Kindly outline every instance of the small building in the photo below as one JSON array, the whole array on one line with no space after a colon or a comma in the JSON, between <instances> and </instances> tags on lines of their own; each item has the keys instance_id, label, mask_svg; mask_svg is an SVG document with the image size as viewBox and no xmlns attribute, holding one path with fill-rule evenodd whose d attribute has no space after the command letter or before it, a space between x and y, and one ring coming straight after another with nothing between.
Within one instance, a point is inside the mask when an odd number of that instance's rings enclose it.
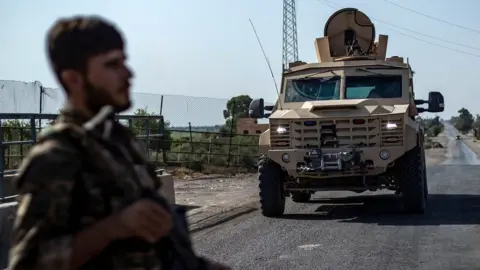
<instances>
[{"instance_id":1,"label":"small building","mask_svg":"<svg viewBox=\"0 0 480 270\"><path fill-rule=\"evenodd\" d=\"M256 119L250 118L239 118L237 119L236 130L237 134L254 135L259 135L265 131L269 128L269 124L258 124L256 123Z\"/></svg>"}]
</instances>

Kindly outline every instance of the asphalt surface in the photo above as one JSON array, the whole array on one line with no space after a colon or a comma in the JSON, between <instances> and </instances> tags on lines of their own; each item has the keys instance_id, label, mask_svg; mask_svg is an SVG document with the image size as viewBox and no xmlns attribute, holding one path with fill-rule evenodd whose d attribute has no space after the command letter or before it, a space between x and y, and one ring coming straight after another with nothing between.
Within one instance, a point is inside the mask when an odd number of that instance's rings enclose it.
<instances>
[{"instance_id":1,"label":"asphalt surface","mask_svg":"<svg viewBox=\"0 0 480 270\"><path fill-rule=\"evenodd\" d=\"M480 161L475 153L461 140L457 140L455 139L458 133L452 125L446 125L445 128L445 132L447 136L451 138L448 144L448 152L446 156L448 158L441 165L480 165Z\"/></svg>"},{"instance_id":2,"label":"asphalt surface","mask_svg":"<svg viewBox=\"0 0 480 270\"><path fill-rule=\"evenodd\" d=\"M380 269L480 269L480 166L475 154L460 140L454 140L455 131L447 128L447 135L453 137L448 146L448 157L444 164L427 168L429 185L429 208L426 214L413 216L402 214L397 197L387 192L357 194L349 192L331 192L317 193L311 203L294 203L288 200L286 215L280 218L265 218L257 211L208 230L194 235L195 248L202 255L228 264L235 269Z\"/></svg>"}]
</instances>

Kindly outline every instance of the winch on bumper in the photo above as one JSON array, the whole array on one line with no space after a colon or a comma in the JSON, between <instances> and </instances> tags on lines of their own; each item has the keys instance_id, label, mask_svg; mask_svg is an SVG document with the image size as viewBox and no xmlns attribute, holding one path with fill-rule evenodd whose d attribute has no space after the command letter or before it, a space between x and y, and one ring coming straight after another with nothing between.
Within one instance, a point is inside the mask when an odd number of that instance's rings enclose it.
<instances>
[{"instance_id":1,"label":"winch on bumper","mask_svg":"<svg viewBox=\"0 0 480 270\"><path fill-rule=\"evenodd\" d=\"M354 147L350 149L345 149L340 151L332 152L326 152L321 149L310 149L307 154L304 158L304 163L299 163L297 167L299 172L334 171L340 171L361 165L361 151L357 151Z\"/></svg>"},{"instance_id":2,"label":"winch on bumper","mask_svg":"<svg viewBox=\"0 0 480 270\"><path fill-rule=\"evenodd\" d=\"M312 173L319 173L319 175L331 174L333 178L338 173L350 171L355 174L362 172L362 174L372 175L384 172L389 165L392 165L392 162L403 155L404 148L401 146L397 147L389 147L357 148L351 147L320 149L277 149L268 151L268 157L281 166L292 177L298 177L304 174L312 175Z\"/></svg>"}]
</instances>

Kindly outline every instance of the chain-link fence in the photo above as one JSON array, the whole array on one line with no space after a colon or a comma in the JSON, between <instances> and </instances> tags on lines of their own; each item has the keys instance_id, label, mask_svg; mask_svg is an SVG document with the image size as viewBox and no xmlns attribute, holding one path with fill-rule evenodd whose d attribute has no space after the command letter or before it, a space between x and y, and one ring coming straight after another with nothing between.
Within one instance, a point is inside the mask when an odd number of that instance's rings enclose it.
<instances>
[{"instance_id":1,"label":"chain-link fence","mask_svg":"<svg viewBox=\"0 0 480 270\"><path fill-rule=\"evenodd\" d=\"M209 165L221 167L238 167L251 168L255 164L258 148L258 130L251 135L243 130L237 132L237 117L244 117L248 106L246 102L224 99L140 93L132 93L133 107L120 115L120 122L131 128L145 147L152 161L156 162L160 166L186 166L196 170L202 170L205 165ZM11 170L17 168L23 158L29 150L32 142L36 140L36 134L49 125L51 120L59 111L65 99L65 95L61 89L44 88L39 82L28 83L13 81L0 81L0 149L3 155L3 165L0 169ZM145 118L139 119L139 115Z\"/></svg>"}]
</instances>

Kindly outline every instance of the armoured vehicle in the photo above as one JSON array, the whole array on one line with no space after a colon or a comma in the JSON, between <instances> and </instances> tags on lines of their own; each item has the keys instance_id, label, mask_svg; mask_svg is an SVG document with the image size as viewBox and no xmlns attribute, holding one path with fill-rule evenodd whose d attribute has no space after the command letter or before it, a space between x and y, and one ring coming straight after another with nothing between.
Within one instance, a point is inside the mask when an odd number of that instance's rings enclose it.
<instances>
[{"instance_id":1,"label":"armoured vehicle","mask_svg":"<svg viewBox=\"0 0 480 270\"><path fill-rule=\"evenodd\" d=\"M283 72L281 90L275 106L264 106L264 99L254 99L249 106L249 116L256 119L268 117L270 128L260 135L259 141L260 157L258 165L261 209L264 216L278 216L284 213L286 198L290 196L294 202L308 202L314 192L338 190L360 192L387 189L400 195L404 211L408 213L424 213L427 203L428 189L423 145L424 131L414 118L421 112L442 112L444 108L444 98L440 92L430 92L428 100L415 99L412 67L401 57L386 57L388 36L381 34L375 43L375 26L365 14L354 8L345 8L334 13L327 21L324 30L324 37L318 38L314 42L318 63L293 62Z\"/></svg>"}]
</instances>

